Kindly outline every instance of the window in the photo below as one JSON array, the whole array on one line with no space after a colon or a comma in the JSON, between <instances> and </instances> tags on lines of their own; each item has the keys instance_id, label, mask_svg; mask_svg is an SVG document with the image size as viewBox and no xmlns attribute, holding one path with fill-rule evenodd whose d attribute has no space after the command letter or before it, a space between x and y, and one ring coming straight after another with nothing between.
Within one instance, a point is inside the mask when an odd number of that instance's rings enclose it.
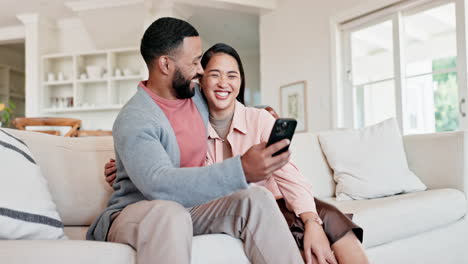
<instances>
[{"instance_id":1,"label":"window","mask_svg":"<svg viewBox=\"0 0 468 264\"><path fill-rule=\"evenodd\" d=\"M406 85L403 100L404 105L403 122L406 132L411 133L452 131L458 129L458 93L456 61L457 54L456 37L455 3L450 3L413 14L403 16L404 23L405 65L405 79Z\"/></svg>"},{"instance_id":2,"label":"window","mask_svg":"<svg viewBox=\"0 0 468 264\"><path fill-rule=\"evenodd\" d=\"M429 1L429 4L420 5L402 6L381 16L375 16L371 19L364 17L342 26L343 56L345 77L343 87L344 100L351 106L350 111L344 111L344 117L353 120L353 127L358 128L374 124L390 117L397 117L403 129L404 134L451 131L457 130L460 126L459 107L459 91L457 59L457 36L456 3L451 1Z\"/></svg>"},{"instance_id":3,"label":"window","mask_svg":"<svg viewBox=\"0 0 468 264\"><path fill-rule=\"evenodd\" d=\"M354 121L357 127L363 127L380 121L395 115L394 93L395 95L394 78L393 43L392 38L393 26L391 21L386 21L351 33L352 75L351 81L353 85L354 107Z\"/></svg>"}]
</instances>

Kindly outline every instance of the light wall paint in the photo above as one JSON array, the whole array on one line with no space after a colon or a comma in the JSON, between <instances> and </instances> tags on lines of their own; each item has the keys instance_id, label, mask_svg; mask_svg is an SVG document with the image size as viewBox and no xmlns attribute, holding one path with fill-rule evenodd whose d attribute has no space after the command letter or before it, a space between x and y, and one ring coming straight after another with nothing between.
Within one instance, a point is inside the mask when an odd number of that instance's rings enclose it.
<instances>
[{"instance_id":1,"label":"light wall paint","mask_svg":"<svg viewBox=\"0 0 468 264\"><path fill-rule=\"evenodd\" d=\"M246 88L245 95L245 99L248 106L260 105L260 65L259 50L250 53L248 52L244 52L241 50L239 51L244 68Z\"/></svg>"},{"instance_id":2,"label":"light wall paint","mask_svg":"<svg viewBox=\"0 0 468 264\"><path fill-rule=\"evenodd\" d=\"M82 22L80 18L69 18L67 19L63 19L58 21L58 26L56 31L57 45L57 50L53 51L53 53L71 53L80 52L93 51L97 49L95 44L93 40Z\"/></svg>"},{"instance_id":3,"label":"light wall paint","mask_svg":"<svg viewBox=\"0 0 468 264\"><path fill-rule=\"evenodd\" d=\"M340 14L356 6L368 2L368 0L338 0L320 1L298 0L290 0L286 1L278 1L277 9L260 17L260 54L261 76L261 95L262 103L270 105L280 112L280 86L290 83L303 80L307 80L307 99L306 97L308 124L308 131L318 131L332 129L332 108L330 63L331 65L330 51L331 47L330 32L330 17Z\"/></svg>"}]
</instances>

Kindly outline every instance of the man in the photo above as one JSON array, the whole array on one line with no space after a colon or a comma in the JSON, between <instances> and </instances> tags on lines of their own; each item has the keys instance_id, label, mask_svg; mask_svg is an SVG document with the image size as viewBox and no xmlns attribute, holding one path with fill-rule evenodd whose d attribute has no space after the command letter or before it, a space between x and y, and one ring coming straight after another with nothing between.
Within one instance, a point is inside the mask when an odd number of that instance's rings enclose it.
<instances>
[{"instance_id":1,"label":"man","mask_svg":"<svg viewBox=\"0 0 468 264\"><path fill-rule=\"evenodd\" d=\"M197 31L187 22L172 18L162 18L155 21L145 32L141 42L141 53L149 69L149 80L140 84L137 92L121 111L114 124L113 130L116 158L117 176L113 185L115 190L106 209L91 226L87 235L87 239L125 243L137 250L137 263L190 263L192 236L213 233L225 233L243 240L246 254L252 263L303 263L300 253L273 196L265 189L257 187L247 188L248 183L264 180L289 161L289 152L273 157L273 153L286 146L289 142L283 141L266 148L264 144L253 146L242 157L237 156L212 166L202 167L205 163L208 114L207 107L195 82L204 73L199 61L202 55L200 38Z\"/></svg>"}]
</instances>

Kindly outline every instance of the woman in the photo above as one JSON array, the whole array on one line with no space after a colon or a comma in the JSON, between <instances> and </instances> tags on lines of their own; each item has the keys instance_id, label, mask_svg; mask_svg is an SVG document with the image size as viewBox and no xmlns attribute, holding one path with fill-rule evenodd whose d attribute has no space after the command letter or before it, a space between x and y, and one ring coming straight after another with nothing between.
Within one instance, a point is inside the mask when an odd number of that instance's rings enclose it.
<instances>
[{"instance_id":1,"label":"woman","mask_svg":"<svg viewBox=\"0 0 468 264\"><path fill-rule=\"evenodd\" d=\"M277 200L279 206L287 221L299 247L303 253L306 263L341 263L369 263L360 242L362 238L362 229L356 225L336 208L313 197L310 186L291 161L281 169L275 172L269 179L255 184L264 187L271 191ZM250 108L243 105L243 101L245 86L245 79L242 63L238 54L232 47L224 44L216 44L204 53L201 62L205 72L201 80L201 87L209 107L210 113L210 119L207 160L207 165L218 162L236 155L242 154L253 145L267 141L275 120L268 112L261 109ZM106 168L106 175L114 173L113 163L107 163ZM110 176L106 180L111 183L114 176Z\"/></svg>"}]
</instances>

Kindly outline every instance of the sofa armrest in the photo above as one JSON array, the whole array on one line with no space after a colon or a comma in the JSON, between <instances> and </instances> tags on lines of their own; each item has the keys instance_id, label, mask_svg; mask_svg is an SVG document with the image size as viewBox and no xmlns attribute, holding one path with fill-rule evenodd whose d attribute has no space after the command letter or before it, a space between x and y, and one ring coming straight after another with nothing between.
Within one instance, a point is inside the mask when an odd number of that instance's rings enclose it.
<instances>
[{"instance_id":1,"label":"sofa armrest","mask_svg":"<svg viewBox=\"0 0 468 264\"><path fill-rule=\"evenodd\" d=\"M429 189L448 188L454 188L460 190L466 194L468 190L468 178L467 171L468 159L466 151L468 150L468 132L461 131L451 132L413 135L403 136L405 149L407 156L409 167L427 186Z\"/></svg>"}]
</instances>

